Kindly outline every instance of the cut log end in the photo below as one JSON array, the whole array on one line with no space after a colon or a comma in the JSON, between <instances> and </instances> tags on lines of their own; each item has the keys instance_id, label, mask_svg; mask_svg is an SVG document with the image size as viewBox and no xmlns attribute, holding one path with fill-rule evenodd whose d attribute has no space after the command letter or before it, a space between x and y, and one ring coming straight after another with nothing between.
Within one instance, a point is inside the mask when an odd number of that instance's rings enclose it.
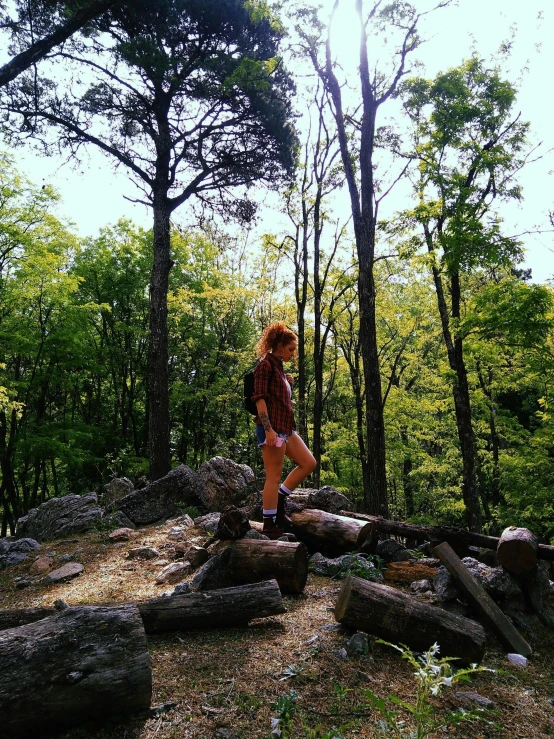
<instances>
[{"instance_id":1,"label":"cut log end","mask_svg":"<svg viewBox=\"0 0 554 739\"><path fill-rule=\"evenodd\" d=\"M502 534L499 540L497 551L497 556L499 564L512 573L516 575L522 575L528 573L536 566L538 559L538 543L537 539L532 532L525 528L511 527L507 527Z\"/></svg>"}]
</instances>

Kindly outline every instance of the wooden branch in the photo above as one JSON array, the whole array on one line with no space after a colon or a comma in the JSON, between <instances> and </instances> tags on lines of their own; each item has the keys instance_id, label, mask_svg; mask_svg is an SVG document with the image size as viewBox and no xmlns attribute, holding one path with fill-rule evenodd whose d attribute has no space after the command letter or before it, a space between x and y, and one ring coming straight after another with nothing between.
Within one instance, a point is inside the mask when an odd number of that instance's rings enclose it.
<instances>
[{"instance_id":1,"label":"wooden branch","mask_svg":"<svg viewBox=\"0 0 554 739\"><path fill-rule=\"evenodd\" d=\"M31 45L28 49L18 54L0 68L0 87L4 86L47 55L52 49L65 41L87 24L118 4L121 0L104 0L99 2L95 2L80 10L69 20L57 28L50 34Z\"/></svg>"},{"instance_id":2,"label":"wooden branch","mask_svg":"<svg viewBox=\"0 0 554 739\"><path fill-rule=\"evenodd\" d=\"M532 648L520 634L509 619L475 579L447 542L435 547L435 553L451 574L472 605L489 625L496 631L505 645L510 649L517 653L527 657L532 654Z\"/></svg>"},{"instance_id":3,"label":"wooden branch","mask_svg":"<svg viewBox=\"0 0 554 739\"><path fill-rule=\"evenodd\" d=\"M394 521L371 515L343 510L339 513L344 516L370 522L378 531L420 541L429 541L434 545L445 541L454 547L462 547L473 546L496 550L499 544L500 538L477 533L454 527L442 526L426 526L398 521ZM554 561L554 546L539 544L537 549L538 557L547 561Z\"/></svg>"}]
</instances>

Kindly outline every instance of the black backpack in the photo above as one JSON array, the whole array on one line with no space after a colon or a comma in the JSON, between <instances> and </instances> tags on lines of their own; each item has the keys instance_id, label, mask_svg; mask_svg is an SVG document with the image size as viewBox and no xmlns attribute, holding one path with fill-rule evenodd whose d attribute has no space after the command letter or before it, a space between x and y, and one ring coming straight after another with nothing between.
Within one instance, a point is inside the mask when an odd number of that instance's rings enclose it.
<instances>
[{"instance_id":1,"label":"black backpack","mask_svg":"<svg viewBox=\"0 0 554 739\"><path fill-rule=\"evenodd\" d=\"M243 380L243 408L252 415L256 416L258 412L255 402L253 402L251 398L254 393L254 372L259 363L258 360L252 370L245 374Z\"/></svg>"}]
</instances>

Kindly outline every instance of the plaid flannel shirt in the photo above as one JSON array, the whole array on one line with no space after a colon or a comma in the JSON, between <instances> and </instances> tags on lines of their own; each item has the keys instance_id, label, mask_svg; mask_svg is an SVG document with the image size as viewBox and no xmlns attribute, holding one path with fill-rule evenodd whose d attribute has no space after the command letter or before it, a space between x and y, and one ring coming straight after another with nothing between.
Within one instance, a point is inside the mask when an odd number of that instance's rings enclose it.
<instances>
[{"instance_id":1,"label":"plaid flannel shirt","mask_svg":"<svg viewBox=\"0 0 554 739\"><path fill-rule=\"evenodd\" d=\"M251 398L255 402L260 399L265 400L272 429L278 433L291 434L292 430L296 428L293 411L291 398L288 387L282 361L272 353L268 353L255 369L254 374L254 393ZM256 415L255 422L260 425L262 421Z\"/></svg>"}]
</instances>

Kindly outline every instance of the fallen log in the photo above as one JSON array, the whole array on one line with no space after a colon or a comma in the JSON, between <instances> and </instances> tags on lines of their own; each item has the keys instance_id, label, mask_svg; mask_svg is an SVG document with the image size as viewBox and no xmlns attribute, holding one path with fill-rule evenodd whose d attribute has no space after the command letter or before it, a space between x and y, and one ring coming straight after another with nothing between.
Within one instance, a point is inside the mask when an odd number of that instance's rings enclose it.
<instances>
[{"instance_id":1,"label":"fallen log","mask_svg":"<svg viewBox=\"0 0 554 739\"><path fill-rule=\"evenodd\" d=\"M537 565L538 541L534 534L526 528L519 528L511 526L505 529L500 537L497 548L497 558L500 565L510 572L516 575L522 575L531 571Z\"/></svg>"},{"instance_id":2,"label":"fallen log","mask_svg":"<svg viewBox=\"0 0 554 739\"><path fill-rule=\"evenodd\" d=\"M267 581L216 590L157 598L141 602L138 606L147 634L219 627L223 628L247 624L251 619L276 615L286 612L277 580Z\"/></svg>"},{"instance_id":3,"label":"fallen log","mask_svg":"<svg viewBox=\"0 0 554 739\"><path fill-rule=\"evenodd\" d=\"M152 691L152 673L144 628L136 605L97 607L88 606L69 608L37 622L2 631L0 636L0 729L2 736L30 737L48 731L73 727L89 720L147 710L150 706Z\"/></svg>"},{"instance_id":4,"label":"fallen log","mask_svg":"<svg viewBox=\"0 0 554 739\"><path fill-rule=\"evenodd\" d=\"M335 609L335 617L338 622L352 628L367 632L396 644L405 644L416 651L425 651L438 641L441 656L455 657L465 664L481 662L485 648L485 632L479 623L424 603L396 589L348 575L340 591Z\"/></svg>"},{"instance_id":5,"label":"fallen log","mask_svg":"<svg viewBox=\"0 0 554 739\"><path fill-rule=\"evenodd\" d=\"M454 527L444 526L426 526L398 521L394 521L371 515L343 510L340 515L371 523L377 531L419 541L430 541L433 547L443 542L448 542L452 548L474 546L489 549L497 550L500 538L477 533ZM537 553L539 558L549 561L554 561L554 546L542 544L538 544Z\"/></svg>"},{"instance_id":6,"label":"fallen log","mask_svg":"<svg viewBox=\"0 0 554 739\"><path fill-rule=\"evenodd\" d=\"M38 621L56 614L58 611L52 607L38 607L34 608L15 609L5 610L0 610L0 631L14 628Z\"/></svg>"},{"instance_id":7,"label":"fallen log","mask_svg":"<svg viewBox=\"0 0 554 739\"><path fill-rule=\"evenodd\" d=\"M359 549L364 543L372 529L371 523L340 515L332 514L316 509L305 509L291 514L293 533L301 540L312 546L339 554Z\"/></svg>"},{"instance_id":8,"label":"fallen log","mask_svg":"<svg viewBox=\"0 0 554 739\"><path fill-rule=\"evenodd\" d=\"M286 612L277 581L273 580L184 595L164 596L148 600L123 605L136 606L143 620L146 633L159 633L163 631L171 631L230 626L247 623L250 619L275 615ZM14 624L19 626L35 623L58 612L53 608L31 608L0 611L0 632ZM121 604L108 603L95 607L111 608L120 607Z\"/></svg>"},{"instance_id":9,"label":"fallen log","mask_svg":"<svg viewBox=\"0 0 554 739\"><path fill-rule=\"evenodd\" d=\"M302 592L306 584L308 573L308 550L304 544L296 542L272 541L242 539L234 543L231 549L229 564L229 576L236 583L252 583L271 578L276 578L281 592L297 594Z\"/></svg>"},{"instance_id":10,"label":"fallen log","mask_svg":"<svg viewBox=\"0 0 554 739\"><path fill-rule=\"evenodd\" d=\"M447 542L435 547L435 552L445 566L455 579L460 588L480 615L498 634L505 645L512 651L527 657L532 654L532 648L521 635L509 619L475 579L463 563Z\"/></svg>"},{"instance_id":11,"label":"fallen log","mask_svg":"<svg viewBox=\"0 0 554 739\"><path fill-rule=\"evenodd\" d=\"M441 562L437 560L437 566L431 566L421 563L417 560L411 560L413 561L393 562L389 563L383 573L384 580L388 582L410 583L418 580L429 579L433 579L437 571L438 564Z\"/></svg>"}]
</instances>

